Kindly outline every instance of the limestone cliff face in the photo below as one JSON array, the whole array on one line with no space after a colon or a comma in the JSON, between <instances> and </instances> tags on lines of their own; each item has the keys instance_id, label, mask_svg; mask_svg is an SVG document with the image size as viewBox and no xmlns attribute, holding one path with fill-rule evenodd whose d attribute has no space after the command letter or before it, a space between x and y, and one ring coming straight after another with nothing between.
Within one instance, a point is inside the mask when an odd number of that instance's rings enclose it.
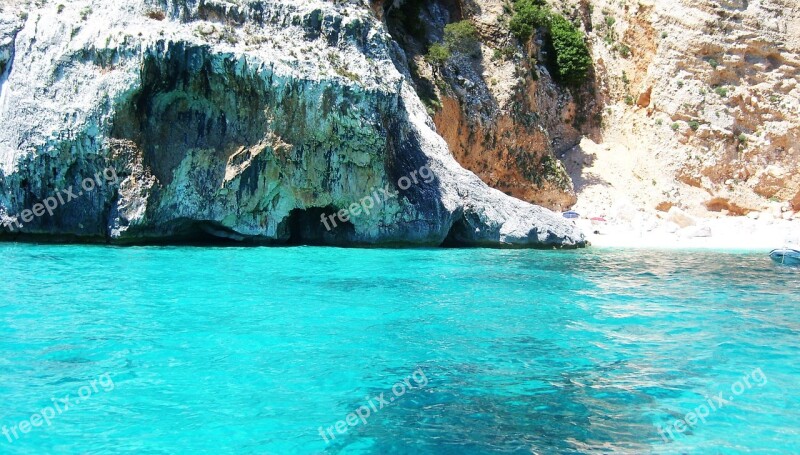
<instances>
[{"instance_id":1,"label":"limestone cliff face","mask_svg":"<svg viewBox=\"0 0 800 455\"><path fill-rule=\"evenodd\" d=\"M602 138L606 141L623 144L644 184L628 192L645 196L639 201L648 209L678 205L702 215L706 211L735 215L767 210L785 218L800 209L800 88L800 6L795 0L683 0L623 2L592 0L593 11L588 20L597 76L604 102ZM566 10L579 9L582 2L570 2Z\"/></svg>"},{"instance_id":2,"label":"limestone cliff face","mask_svg":"<svg viewBox=\"0 0 800 455\"><path fill-rule=\"evenodd\" d=\"M408 80L406 61L367 2L217 1L168 0L131 2L76 1L37 7L8 3L0 14L0 192L0 239L31 235L117 243L221 238L262 243L383 244L525 246L580 246L584 238L574 227L548 210L513 199L489 187L456 163ZM46 215L19 222L20 213L66 188L79 188L84 179L113 168L120 184L100 186L58 206L52 216ZM376 193L380 187L398 193L396 197L376 198L376 208L328 230L319 220ZM397 182L426 166L435 178L404 187Z\"/></svg>"}]
</instances>

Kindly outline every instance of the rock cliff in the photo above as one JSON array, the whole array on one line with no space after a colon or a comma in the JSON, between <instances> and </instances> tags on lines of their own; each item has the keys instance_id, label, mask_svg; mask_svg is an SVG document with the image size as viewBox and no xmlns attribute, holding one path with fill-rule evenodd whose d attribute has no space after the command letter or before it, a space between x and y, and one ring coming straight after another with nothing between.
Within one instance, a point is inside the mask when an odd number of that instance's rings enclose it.
<instances>
[{"instance_id":1,"label":"rock cliff","mask_svg":"<svg viewBox=\"0 0 800 455\"><path fill-rule=\"evenodd\" d=\"M407 0L403 2L382 2L389 30L411 58L415 88L428 103L440 134L445 138L458 161L494 187L524 200L556 209L574 207L586 215L625 218L631 210L642 212L645 218L664 218L671 207L679 207L699 217L737 216L750 214L791 219L800 208L800 94L797 83L800 59L800 4L787 0L733 1L641 0L637 1L589 0L550 1L548 6L580 28L590 49L593 68L584 84L569 89L555 80L551 63L553 51L541 26L529 40L518 41L509 30L515 7L509 2L490 0ZM467 52L457 52L440 66L424 55L432 43L443 42L446 24L467 19L477 30L479 45Z\"/></svg>"},{"instance_id":2,"label":"rock cliff","mask_svg":"<svg viewBox=\"0 0 800 455\"><path fill-rule=\"evenodd\" d=\"M344 245L456 245L572 247L585 243L577 229L549 210L522 202L486 185L454 159L411 84L407 56L388 33L375 8L365 2L175 0L111 2L85 0L70 2L5 2L0 13L0 226L0 238L30 237L123 243L225 240L272 244L302 243ZM348 209L352 212L331 230L320 220ZM355 204L371 196L375 208L356 214ZM430 169L431 179L416 178ZM112 174L115 182L100 179Z\"/></svg>"},{"instance_id":3,"label":"rock cliff","mask_svg":"<svg viewBox=\"0 0 800 455\"><path fill-rule=\"evenodd\" d=\"M797 83L800 76L800 5L794 0L688 0L622 2L591 0L592 12L581 19L589 30L599 95L603 102L602 125L595 137L563 158L582 196L579 211L612 214L635 209L664 218L671 207L679 207L699 217L737 216L762 213L772 218L791 219L800 206L800 91ZM562 6L567 13L580 11L585 2L573 1Z\"/></svg>"}]
</instances>

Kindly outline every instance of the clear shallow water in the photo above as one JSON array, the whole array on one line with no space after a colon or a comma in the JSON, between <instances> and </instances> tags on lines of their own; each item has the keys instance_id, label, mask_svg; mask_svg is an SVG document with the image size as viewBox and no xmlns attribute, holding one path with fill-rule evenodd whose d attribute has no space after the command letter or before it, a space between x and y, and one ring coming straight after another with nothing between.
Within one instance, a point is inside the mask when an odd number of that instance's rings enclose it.
<instances>
[{"instance_id":1,"label":"clear shallow water","mask_svg":"<svg viewBox=\"0 0 800 455\"><path fill-rule=\"evenodd\" d=\"M361 453L365 454L422 453L465 454L500 453L795 453L800 451L800 271L774 266L765 255L689 252L435 250L139 248L0 244L0 398L0 424L9 428L54 405L54 399L70 395L70 407L18 438L0 436L0 453ZM382 393L393 397L392 387L417 371L423 371L426 385L416 387L327 444L319 433ZM734 399L670 442L665 442L655 425L669 425L720 392ZM738 382L745 390L733 396L730 389ZM750 374L759 368L766 383Z\"/></svg>"}]
</instances>

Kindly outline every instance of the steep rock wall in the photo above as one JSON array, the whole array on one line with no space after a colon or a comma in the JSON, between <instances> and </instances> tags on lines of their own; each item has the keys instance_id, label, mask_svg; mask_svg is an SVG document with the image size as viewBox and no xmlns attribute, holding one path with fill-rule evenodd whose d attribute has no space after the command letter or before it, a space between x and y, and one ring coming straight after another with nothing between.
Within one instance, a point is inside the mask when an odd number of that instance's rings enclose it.
<instances>
[{"instance_id":1,"label":"steep rock wall","mask_svg":"<svg viewBox=\"0 0 800 455\"><path fill-rule=\"evenodd\" d=\"M217 239L270 243L468 245L509 246L580 246L584 240L575 228L550 211L518 201L490 188L456 163L404 75L403 57L365 2L287 2L156 1L117 3L78 1L65 6L45 5L22 16L19 11L3 11L3 20L18 25L4 28L1 43L11 40L16 51L12 69L2 87L0 146L0 223L0 237L34 236L123 243ZM109 168L119 177L118 185L100 185L57 207L53 213L20 222L20 213L66 188L79 188L85 178L100 175ZM382 187L398 195L378 200L374 209L327 231L320 219L376 193ZM402 188L397 181L425 167L431 169L435 178Z\"/></svg>"}]
</instances>

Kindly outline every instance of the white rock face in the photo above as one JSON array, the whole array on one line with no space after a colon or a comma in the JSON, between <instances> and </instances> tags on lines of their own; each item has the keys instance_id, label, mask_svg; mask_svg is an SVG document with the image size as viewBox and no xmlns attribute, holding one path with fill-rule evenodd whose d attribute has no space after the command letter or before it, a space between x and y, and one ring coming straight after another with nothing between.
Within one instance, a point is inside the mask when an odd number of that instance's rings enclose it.
<instances>
[{"instance_id":1,"label":"white rock face","mask_svg":"<svg viewBox=\"0 0 800 455\"><path fill-rule=\"evenodd\" d=\"M274 1L229 3L220 1L104 2L83 0L22 11L7 5L0 16L0 193L0 238L22 235L124 243L220 238L261 243L387 244L573 247L585 243L581 232L553 212L521 202L488 187L455 162L408 82L391 39L364 2ZM81 184L109 168L120 178L117 184L100 185L56 207L52 214L25 217L25 210L35 210L36 204ZM373 209L327 230L321 219L377 193L380 187L398 195L380 199ZM423 176L421 169L431 169L432 176L404 186L403 178Z\"/></svg>"},{"instance_id":2,"label":"white rock face","mask_svg":"<svg viewBox=\"0 0 800 455\"><path fill-rule=\"evenodd\" d=\"M577 13L586 2L575 0L549 3L592 27L588 34L597 73L607 105L603 112L603 142L615 149L625 148L631 171L621 177L610 172L596 175L653 211L661 203L675 204L694 214L713 217L723 213L739 216L753 210L764 211L772 199L790 203L795 211L800 210L800 64L800 4L795 0L720 1L716 0L645 0L633 2L591 0L592 12L588 20ZM593 172L620 158L601 154ZM592 206L594 201L579 193L579 204ZM669 191L677 186L681 192Z\"/></svg>"}]
</instances>

